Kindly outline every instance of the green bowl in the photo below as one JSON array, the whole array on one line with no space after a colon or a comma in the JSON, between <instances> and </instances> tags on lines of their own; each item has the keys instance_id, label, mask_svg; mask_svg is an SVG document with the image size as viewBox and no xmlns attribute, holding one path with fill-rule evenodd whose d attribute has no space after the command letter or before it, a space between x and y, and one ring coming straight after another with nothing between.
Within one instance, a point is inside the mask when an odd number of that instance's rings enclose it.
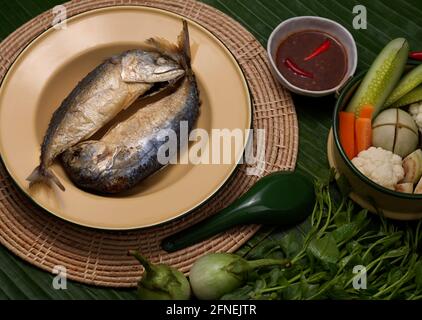
<instances>
[{"instance_id":1,"label":"green bowl","mask_svg":"<svg viewBox=\"0 0 422 320\"><path fill-rule=\"evenodd\" d=\"M356 202L362 206L372 212L380 214L393 219L402 220L414 220L422 218L422 194L416 194L418 195L397 192L386 188L374 182L361 173L352 163L346 155L340 143L339 134L339 112L343 110L348 104L351 98L357 89L366 72L363 72L350 80L343 88L338 98L333 115L333 126L328 141L328 157L330 165L336 170L338 180L344 186L345 182L350 188L350 197ZM418 63L412 61L407 64L408 69L414 68Z\"/></svg>"}]
</instances>

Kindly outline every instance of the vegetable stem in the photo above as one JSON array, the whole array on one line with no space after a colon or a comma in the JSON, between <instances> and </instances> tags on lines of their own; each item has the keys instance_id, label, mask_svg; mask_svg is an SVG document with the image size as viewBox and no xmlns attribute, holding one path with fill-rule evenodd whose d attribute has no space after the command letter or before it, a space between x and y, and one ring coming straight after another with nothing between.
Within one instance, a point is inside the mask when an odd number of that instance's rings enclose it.
<instances>
[{"instance_id":1,"label":"vegetable stem","mask_svg":"<svg viewBox=\"0 0 422 320\"><path fill-rule=\"evenodd\" d=\"M302 273L295 276L289 280L288 279L287 284L270 288L260 290L261 293L266 293L283 289L289 287L291 284L300 279L306 274L311 271L311 268L305 269Z\"/></svg>"},{"instance_id":2,"label":"vegetable stem","mask_svg":"<svg viewBox=\"0 0 422 320\"><path fill-rule=\"evenodd\" d=\"M324 226L322 227L318 233L319 237L320 236L324 233L331 221L332 209L332 203L329 189L327 189L326 196L326 200L328 208L327 213L326 222Z\"/></svg>"},{"instance_id":3,"label":"vegetable stem","mask_svg":"<svg viewBox=\"0 0 422 320\"><path fill-rule=\"evenodd\" d=\"M280 265L284 267L290 267L291 263L291 261L287 259L261 259L257 260L247 261L248 267L252 270L258 268L267 266Z\"/></svg>"},{"instance_id":4,"label":"vegetable stem","mask_svg":"<svg viewBox=\"0 0 422 320\"><path fill-rule=\"evenodd\" d=\"M135 257L145 269L148 272L154 271L153 270L152 266L148 260L141 255L138 251L134 250L129 250L128 255Z\"/></svg>"},{"instance_id":5,"label":"vegetable stem","mask_svg":"<svg viewBox=\"0 0 422 320\"><path fill-rule=\"evenodd\" d=\"M394 289L398 286L399 287L403 284L407 282L411 272L414 272L413 267L416 261L415 256L413 256L413 263L410 264L408 269L404 276L400 279L396 281L385 289L380 291L373 296L375 298L377 298L383 295L384 294L389 292ZM392 297L393 296L388 297L391 299Z\"/></svg>"}]
</instances>

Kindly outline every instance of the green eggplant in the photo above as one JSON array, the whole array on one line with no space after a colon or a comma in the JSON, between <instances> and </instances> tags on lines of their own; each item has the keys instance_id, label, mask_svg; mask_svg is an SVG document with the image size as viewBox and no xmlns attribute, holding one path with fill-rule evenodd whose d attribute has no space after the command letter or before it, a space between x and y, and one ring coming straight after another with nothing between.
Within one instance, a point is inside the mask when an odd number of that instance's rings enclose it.
<instances>
[{"instance_id":1,"label":"green eggplant","mask_svg":"<svg viewBox=\"0 0 422 320\"><path fill-rule=\"evenodd\" d=\"M138 285L138 296L140 300L189 300L191 293L190 283L183 273L172 267L162 264L158 264L156 265L152 264L139 253L140 252L130 250L128 254L136 258L143 266L145 268L145 272Z\"/></svg>"}]
</instances>

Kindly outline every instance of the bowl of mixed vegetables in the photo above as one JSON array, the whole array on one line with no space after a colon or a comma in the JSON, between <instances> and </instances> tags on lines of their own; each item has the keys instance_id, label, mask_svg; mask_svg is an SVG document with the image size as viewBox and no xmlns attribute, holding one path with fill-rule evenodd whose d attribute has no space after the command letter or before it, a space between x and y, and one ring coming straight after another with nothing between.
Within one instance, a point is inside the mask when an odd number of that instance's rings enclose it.
<instances>
[{"instance_id":1,"label":"bowl of mixed vegetables","mask_svg":"<svg viewBox=\"0 0 422 320\"><path fill-rule=\"evenodd\" d=\"M339 181L355 201L371 211L396 219L409 220L422 218L422 141L421 137L422 127L422 65L418 59L418 53L409 53L409 44L405 38L397 38L388 43L375 60L369 70L353 78L343 89L338 99L333 116L333 128L328 145L329 163L337 170Z\"/></svg>"}]
</instances>

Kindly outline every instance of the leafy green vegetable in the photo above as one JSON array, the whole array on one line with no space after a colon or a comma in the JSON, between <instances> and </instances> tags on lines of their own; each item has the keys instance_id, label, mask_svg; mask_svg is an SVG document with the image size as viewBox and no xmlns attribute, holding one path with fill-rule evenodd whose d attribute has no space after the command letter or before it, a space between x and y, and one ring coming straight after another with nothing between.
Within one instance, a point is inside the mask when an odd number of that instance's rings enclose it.
<instances>
[{"instance_id":1,"label":"leafy green vegetable","mask_svg":"<svg viewBox=\"0 0 422 320\"><path fill-rule=\"evenodd\" d=\"M336 241L331 233L328 233L319 239L313 239L308 246L307 250L310 255L314 258L318 260L321 264L328 267L332 267L336 265L340 257L340 253L337 247Z\"/></svg>"},{"instance_id":2,"label":"leafy green vegetable","mask_svg":"<svg viewBox=\"0 0 422 320\"><path fill-rule=\"evenodd\" d=\"M422 223L400 223L389 221L379 216L368 215L366 210L359 210L352 201L339 195L328 181L316 183L316 202L309 226L292 231L281 237L264 240L249 250L245 257L249 259L278 258L289 259L292 263L290 268L273 267L259 270L250 277L246 285L224 296L223 299L393 299L422 299L422 262L420 243L422 239L421 227ZM360 265L366 267L367 289L355 289L353 285L355 275L354 267ZM299 231L307 229L303 233Z\"/></svg>"}]
</instances>

